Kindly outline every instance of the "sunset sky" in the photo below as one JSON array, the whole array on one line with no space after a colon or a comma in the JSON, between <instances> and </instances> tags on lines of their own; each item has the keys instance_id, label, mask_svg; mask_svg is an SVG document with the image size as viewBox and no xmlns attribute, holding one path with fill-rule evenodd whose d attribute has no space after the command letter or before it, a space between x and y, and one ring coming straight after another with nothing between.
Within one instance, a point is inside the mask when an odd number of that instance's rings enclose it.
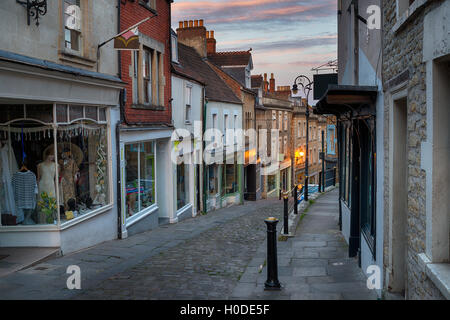
<instances>
[{"instance_id":1,"label":"sunset sky","mask_svg":"<svg viewBox=\"0 0 450 320\"><path fill-rule=\"evenodd\" d=\"M175 0L172 6L172 26L175 31L178 26L178 21L204 19L207 30L214 30L218 51L239 50L247 50L251 47L254 66L253 74L274 73L276 80L276 86L285 85L292 85L294 78L300 74L312 75L311 67L316 67L337 58L337 0L306 0L302 1L294 0Z\"/></svg>"}]
</instances>

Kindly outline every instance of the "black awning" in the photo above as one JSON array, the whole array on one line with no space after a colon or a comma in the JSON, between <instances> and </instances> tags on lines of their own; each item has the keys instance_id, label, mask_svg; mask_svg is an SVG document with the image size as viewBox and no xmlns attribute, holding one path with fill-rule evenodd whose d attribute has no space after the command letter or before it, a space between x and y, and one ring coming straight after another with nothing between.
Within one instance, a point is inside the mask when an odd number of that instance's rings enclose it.
<instances>
[{"instance_id":1,"label":"black awning","mask_svg":"<svg viewBox=\"0 0 450 320\"><path fill-rule=\"evenodd\" d=\"M327 90L320 100L319 100L314 108L313 114L332 114L337 116L346 112L358 110L356 111L368 114L374 114L375 108L373 108L377 96L378 86L366 86L344 85L336 85L330 84Z\"/></svg>"}]
</instances>

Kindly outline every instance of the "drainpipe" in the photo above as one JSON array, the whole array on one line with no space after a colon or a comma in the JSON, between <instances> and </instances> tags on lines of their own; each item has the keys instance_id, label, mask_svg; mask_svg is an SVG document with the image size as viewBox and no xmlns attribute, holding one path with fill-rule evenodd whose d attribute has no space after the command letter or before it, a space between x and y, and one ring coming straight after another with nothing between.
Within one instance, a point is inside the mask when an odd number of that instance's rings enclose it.
<instances>
[{"instance_id":1,"label":"drainpipe","mask_svg":"<svg viewBox=\"0 0 450 320\"><path fill-rule=\"evenodd\" d=\"M120 118L116 125L116 152L117 170L116 174L117 174L117 196L118 228L118 239L122 239L122 228L121 195L121 176L120 171L121 173L120 144L120 126L124 118L123 117L123 94L126 94L123 89L119 103L120 113ZM120 33L121 25L120 21L121 15L121 0L117 0L118 15L117 19L118 23L118 33ZM121 54L119 49L118 51L118 77L122 80L121 72L122 68L121 67Z\"/></svg>"},{"instance_id":2,"label":"drainpipe","mask_svg":"<svg viewBox=\"0 0 450 320\"><path fill-rule=\"evenodd\" d=\"M202 124L202 150L203 150L202 154L203 180L203 208L202 212L205 213L207 212L207 170L206 165L203 160L204 159L204 155L206 144L204 140L204 135L206 130L207 108L207 104L208 102L205 96L205 88L204 86L202 90L203 94L203 99L202 97L203 103L203 112L202 117L203 115Z\"/></svg>"}]
</instances>

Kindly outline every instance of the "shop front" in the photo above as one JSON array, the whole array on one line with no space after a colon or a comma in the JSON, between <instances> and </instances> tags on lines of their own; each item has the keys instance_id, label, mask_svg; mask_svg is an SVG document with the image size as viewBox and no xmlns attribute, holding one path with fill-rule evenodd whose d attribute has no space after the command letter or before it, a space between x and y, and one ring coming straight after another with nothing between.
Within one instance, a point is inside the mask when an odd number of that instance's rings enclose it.
<instances>
[{"instance_id":1,"label":"shop front","mask_svg":"<svg viewBox=\"0 0 450 320\"><path fill-rule=\"evenodd\" d=\"M119 116L117 105L122 82L116 77L49 63L43 68L44 61L13 54L0 56L0 149L0 210L1 216L0 247L45 247L58 248L64 254L85 248L117 237L117 212L113 196L117 180L114 171L116 162L112 155L115 145L115 137L112 133Z\"/></svg>"},{"instance_id":2,"label":"shop front","mask_svg":"<svg viewBox=\"0 0 450 320\"><path fill-rule=\"evenodd\" d=\"M120 129L120 182L121 212L120 216L121 230L121 237L124 238L142 232L154 229L160 225L168 223L174 223L178 221L176 213L172 208L177 207L176 198L169 196L174 194L172 179L175 179L178 170L184 170L184 168L173 170L171 158L172 143L171 138L172 128L158 128L151 131L147 128L127 126L123 125ZM180 198L180 205L184 198Z\"/></svg>"}]
</instances>

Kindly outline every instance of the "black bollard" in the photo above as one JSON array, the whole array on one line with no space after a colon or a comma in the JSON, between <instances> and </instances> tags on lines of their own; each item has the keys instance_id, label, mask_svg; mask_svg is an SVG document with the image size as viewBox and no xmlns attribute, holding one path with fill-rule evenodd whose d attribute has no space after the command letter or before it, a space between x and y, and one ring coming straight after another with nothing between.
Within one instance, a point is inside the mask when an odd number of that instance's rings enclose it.
<instances>
[{"instance_id":1,"label":"black bollard","mask_svg":"<svg viewBox=\"0 0 450 320\"><path fill-rule=\"evenodd\" d=\"M297 184L294 188L294 214L297 215L298 213L298 188Z\"/></svg>"},{"instance_id":2,"label":"black bollard","mask_svg":"<svg viewBox=\"0 0 450 320\"><path fill-rule=\"evenodd\" d=\"M322 191L322 172L319 172L319 185L318 190L320 194Z\"/></svg>"},{"instance_id":3,"label":"black bollard","mask_svg":"<svg viewBox=\"0 0 450 320\"><path fill-rule=\"evenodd\" d=\"M288 228L288 196L286 195L285 194L283 198L284 204L284 229L283 233L287 235L289 233Z\"/></svg>"},{"instance_id":4,"label":"black bollard","mask_svg":"<svg viewBox=\"0 0 450 320\"><path fill-rule=\"evenodd\" d=\"M305 176L305 183L304 198L305 201L308 201L308 193L309 189L308 191L309 187L308 189L309 181L308 176Z\"/></svg>"},{"instance_id":5,"label":"black bollard","mask_svg":"<svg viewBox=\"0 0 450 320\"><path fill-rule=\"evenodd\" d=\"M276 225L280 221L273 217L270 217L265 220L267 227L267 279L265 283L265 290L281 290L281 285L278 279L277 253Z\"/></svg>"},{"instance_id":6,"label":"black bollard","mask_svg":"<svg viewBox=\"0 0 450 320\"><path fill-rule=\"evenodd\" d=\"M333 186L336 186L336 180L337 176L336 178L337 172L336 167L334 167L333 170Z\"/></svg>"}]
</instances>

